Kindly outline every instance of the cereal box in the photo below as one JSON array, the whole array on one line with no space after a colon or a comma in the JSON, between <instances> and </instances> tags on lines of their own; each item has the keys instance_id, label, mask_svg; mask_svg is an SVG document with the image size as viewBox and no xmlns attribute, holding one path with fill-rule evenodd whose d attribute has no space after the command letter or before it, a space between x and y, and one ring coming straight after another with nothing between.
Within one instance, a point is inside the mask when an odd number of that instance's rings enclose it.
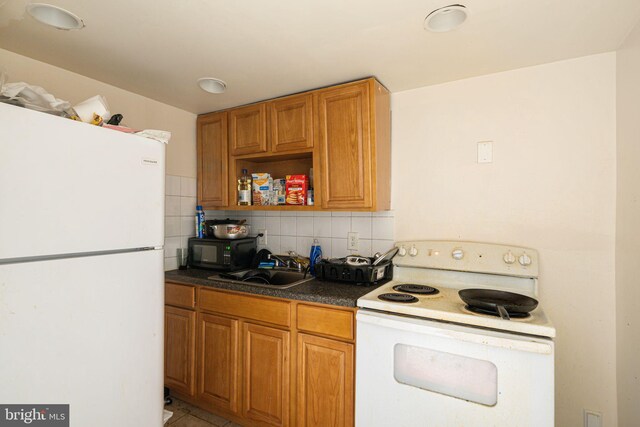
<instances>
[{"instance_id":1,"label":"cereal box","mask_svg":"<svg viewBox=\"0 0 640 427\"><path fill-rule=\"evenodd\" d=\"M252 173L252 185L253 189L252 195L253 201L253 205L271 205L271 198L273 191L273 181L269 173Z\"/></svg>"},{"instance_id":2,"label":"cereal box","mask_svg":"<svg viewBox=\"0 0 640 427\"><path fill-rule=\"evenodd\" d=\"M308 186L308 179L306 175L286 175L286 191L285 200L287 205L306 205L306 198Z\"/></svg>"}]
</instances>

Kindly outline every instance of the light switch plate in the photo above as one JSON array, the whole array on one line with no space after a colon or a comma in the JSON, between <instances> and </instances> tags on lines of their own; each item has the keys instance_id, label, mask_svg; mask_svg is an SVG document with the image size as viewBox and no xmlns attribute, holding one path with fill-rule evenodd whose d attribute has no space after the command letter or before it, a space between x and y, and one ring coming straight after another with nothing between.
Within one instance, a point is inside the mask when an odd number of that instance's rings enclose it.
<instances>
[{"instance_id":1,"label":"light switch plate","mask_svg":"<svg viewBox=\"0 0 640 427\"><path fill-rule=\"evenodd\" d=\"M584 427L602 427L602 417L600 413L593 411L585 409L584 412Z\"/></svg>"},{"instance_id":2,"label":"light switch plate","mask_svg":"<svg viewBox=\"0 0 640 427\"><path fill-rule=\"evenodd\" d=\"M481 141L483 142L478 142L477 147L477 159L478 163L492 163L492 147L493 141Z\"/></svg>"}]
</instances>

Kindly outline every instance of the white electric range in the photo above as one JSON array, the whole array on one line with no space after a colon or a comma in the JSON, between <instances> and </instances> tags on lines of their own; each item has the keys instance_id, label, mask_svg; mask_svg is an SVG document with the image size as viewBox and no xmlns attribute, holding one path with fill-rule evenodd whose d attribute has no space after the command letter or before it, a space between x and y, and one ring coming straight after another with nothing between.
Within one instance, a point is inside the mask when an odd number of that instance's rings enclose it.
<instances>
[{"instance_id":1,"label":"white electric range","mask_svg":"<svg viewBox=\"0 0 640 427\"><path fill-rule=\"evenodd\" d=\"M554 414L554 345L555 329L539 305L528 314L513 312L508 321L491 311L476 313L461 300L457 291L464 289L486 289L511 292L538 299L538 253L532 249L513 246L457 241L414 241L396 243L400 250L394 261L394 279L358 300L356 367L356 425L364 427L387 426L552 426Z\"/></svg>"}]
</instances>

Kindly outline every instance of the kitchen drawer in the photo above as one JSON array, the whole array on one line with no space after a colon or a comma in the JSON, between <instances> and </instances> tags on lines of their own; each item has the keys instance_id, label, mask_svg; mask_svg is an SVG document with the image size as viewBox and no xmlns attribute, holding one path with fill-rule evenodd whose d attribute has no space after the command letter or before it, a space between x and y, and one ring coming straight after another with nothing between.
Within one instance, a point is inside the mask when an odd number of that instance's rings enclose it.
<instances>
[{"instance_id":1,"label":"kitchen drawer","mask_svg":"<svg viewBox=\"0 0 640 427\"><path fill-rule=\"evenodd\" d=\"M222 314L265 322L288 327L290 324L290 302L280 301L267 298L241 295L200 288L199 304L200 309L217 313Z\"/></svg>"},{"instance_id":2,"label":"kitchen drawer","mask_svg":"<svg viewBox=\"0 0 640 427\"><path fill-rule=\"evenodd\" d=\"M165 304L180 307L195 309L195 294L196 290L194 286L183 285L172 283L165 283Z\"/></svg>"},{"instance_id":3,"label":"kitchen drawer","mask_svg":"<svg viewBox=\"0 0 640 427\"><path fill-rule=\"evenodd\" d=\"M304 304L298 304L297 309L297 329L303 331L325 335L348 340L353 340L355 325L353 311L342 310Z\"/></svg>"}]
</instances>

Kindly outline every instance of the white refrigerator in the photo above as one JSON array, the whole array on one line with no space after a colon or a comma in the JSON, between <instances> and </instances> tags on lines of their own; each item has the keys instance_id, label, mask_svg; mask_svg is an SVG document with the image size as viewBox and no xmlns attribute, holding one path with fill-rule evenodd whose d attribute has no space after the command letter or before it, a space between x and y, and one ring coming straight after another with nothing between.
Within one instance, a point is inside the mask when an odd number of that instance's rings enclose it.
<instances>
[{"instance_id":1,"label":"white refrigerator","mask_svg":"<svg viewBox=\"0 0 640 427\"><path fill-rule=\"evenodd\" d=\"M163 262L165 145L159 142L0 103L0 384L0 404L70 404L70 426L162 426L163 404Z\"/></svg>"}]
</instances>

